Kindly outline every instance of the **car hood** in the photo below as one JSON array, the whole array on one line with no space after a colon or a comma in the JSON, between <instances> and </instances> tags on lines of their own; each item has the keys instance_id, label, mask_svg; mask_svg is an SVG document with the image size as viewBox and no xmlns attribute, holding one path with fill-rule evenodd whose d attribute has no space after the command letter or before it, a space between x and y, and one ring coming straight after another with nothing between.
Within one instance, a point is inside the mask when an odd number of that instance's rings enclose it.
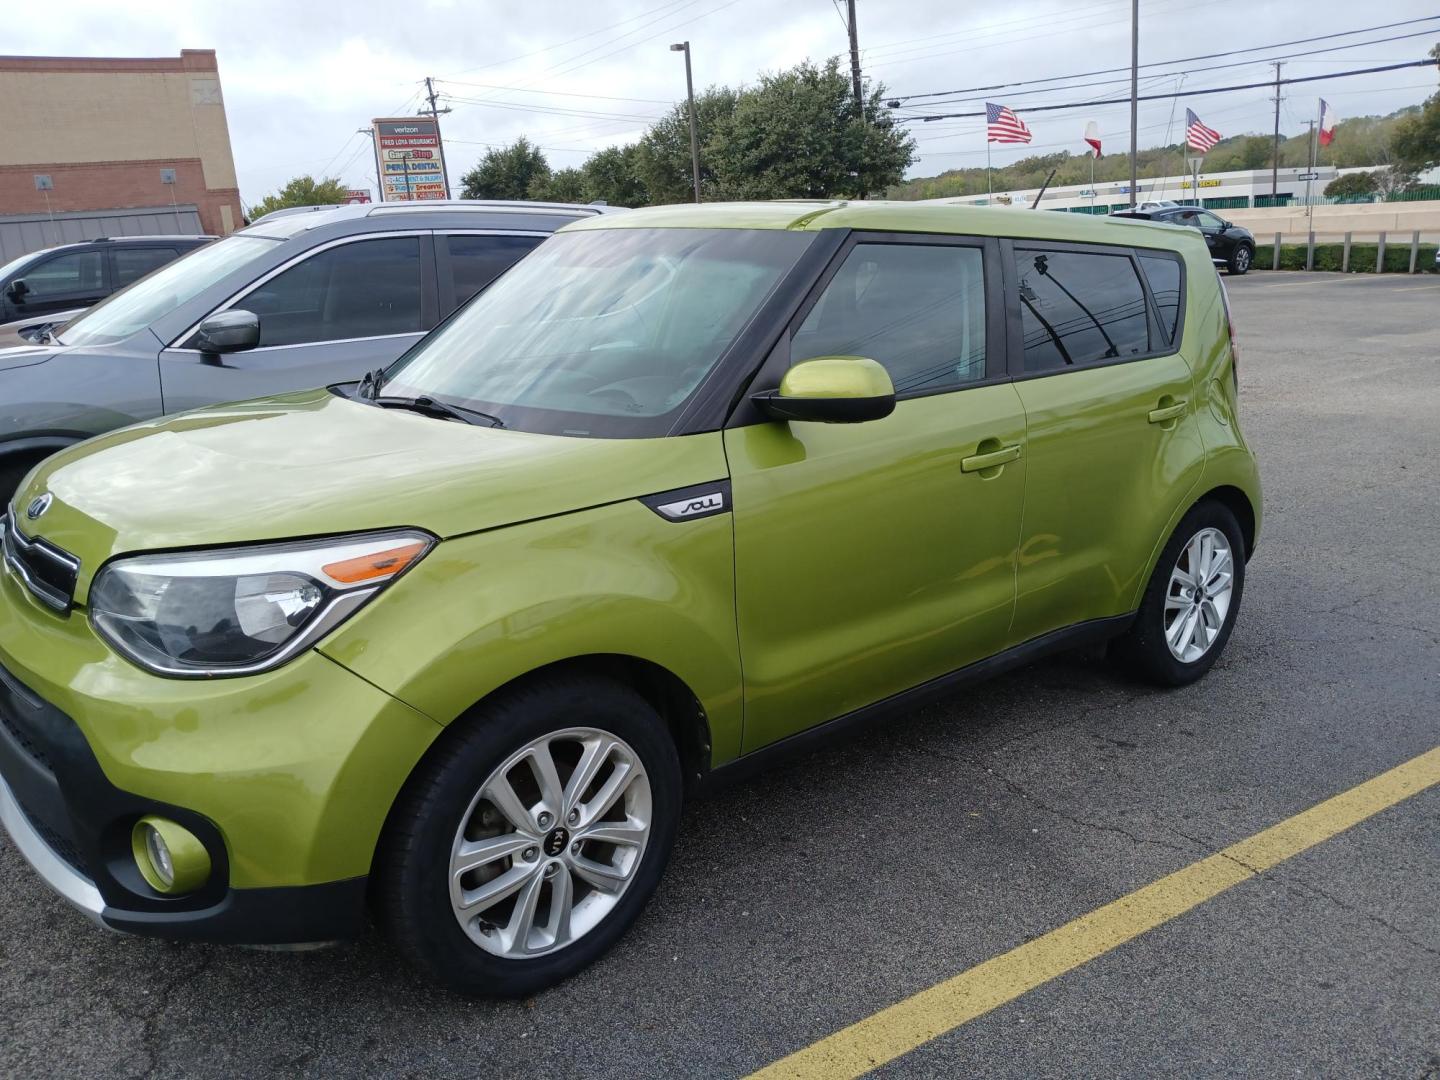
<instances>
[{"instance_id":1,"label":"car hood","mask_svg":"<svg viewBox=\"0 0 1440 1080\"><path fill-rule=\"evenodd\" d=\"M338 534L402 526L418 527L445 538L715 480L727 474L720 433L647 440L609 440L540 435L481 427L358 403L321 390L204 409L106 434L49 459L13 501L19 527L77 556L82 563L80 598L96 568L112 555ZM24 510L45 491L54 501L39 519L29 520Z\"/></svg>"}]
</instances>

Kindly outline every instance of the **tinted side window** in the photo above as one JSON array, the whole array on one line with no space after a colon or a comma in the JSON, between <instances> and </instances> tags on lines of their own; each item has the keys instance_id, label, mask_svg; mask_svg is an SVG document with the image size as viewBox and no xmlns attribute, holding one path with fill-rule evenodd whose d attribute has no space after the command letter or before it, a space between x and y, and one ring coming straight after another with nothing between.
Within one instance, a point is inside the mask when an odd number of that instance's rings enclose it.
<instances>
[{"instance_id":1,"label":"tinted side window","mask_svg":"<svg viewBox=\"0 0 1440 1080\"><path fill-rule=\"evenodd\" d=\"M1181 269L1178 260L1167 257L1141 254L1140 261L1160 313L1162 330L1173 344L1177 336L1181 289Z\"/></svg>"},{"instance_id":2,"label":"tinted side window","mask_svg":"<svg viewBox=\"0 0 1440 1080\"><path fill-rule=\"evenodd\" d=\"M49 260L21 275L29 289L26 300L36 300L55 295L91 292L100 292L103 287L103 255L93 250L65 254Z\"/></svg>"},{"instance_id":3,"label":"tinted side window","mask_svg":"<svg viewBox=\"0 0 1440 1080\"><path fill-rule=\"evenodd\" d=\"M898 394L945 389L984 379L986 350L983 253L975 247L864 243L855 246L793 337L792 363L828 355L856 355L872 358L887 368Z\"/></svg>"},{"instance_id":4,"label":"tinted side window","mask_svg":"<svg viewBox=\"0 0 1440 1080\"><path fill-rule=\"evenodd\" d=\"M169 248L143 248L117 247L111 251L114 287L118 290L172 260L177 256L177 251Z\"/></svg>"},{"instance_id":5,"label":"tinted side window","mask_svg":"<svg viewBox=\"0 0 1440 1080\"><path fill-rule=\"evenodd\" d=\"M1021 305L1025 371L1037 371L1141 355L1149 351L1149 321L1144 293L1130 257L1122 255L1017 249L1015 255Z\"/></svg>"},{"instance_id":6,"label":"tinted side window","mask_svg":"<svg viewBox=\"0 0 1440 1080\"><path fill-rule=\"evenodd\" d=\"M260 316L262 347L416 332L422 330L419 237L392 237L344 244L322 251L278 275L232 305Z\"/></svg>"},{"instance_id":7,"label":"tinted side window","mask_svg":"<svg viewBox=\"0 0 1440 1080\"><path fill-rule=\"evenodd\" d=\"M542 238L522 236L484 235L454 235L445 237L453 277L456 306L462 305L540 243Z\"/></svg>"}]
</instances>

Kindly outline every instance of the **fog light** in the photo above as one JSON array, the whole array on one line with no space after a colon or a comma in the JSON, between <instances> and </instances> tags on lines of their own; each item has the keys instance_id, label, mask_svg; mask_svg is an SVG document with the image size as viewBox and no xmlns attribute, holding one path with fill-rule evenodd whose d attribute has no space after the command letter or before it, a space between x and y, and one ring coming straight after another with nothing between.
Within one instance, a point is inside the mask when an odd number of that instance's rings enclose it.
<instances>
[{"instance_id":1,"label":"fog light","mask_svg":"<svg viewBox=\"0 0 1440 1080\"><path fill-rule=\"evenodd\" d=\"M169 895L188 893L203 885L210 875L211 865L208 853L198 838L177 823L157 816L147 816L137 822L132 832L132 851L139 871L149 885L157 891Z\"/></svg>"}]
</instances>

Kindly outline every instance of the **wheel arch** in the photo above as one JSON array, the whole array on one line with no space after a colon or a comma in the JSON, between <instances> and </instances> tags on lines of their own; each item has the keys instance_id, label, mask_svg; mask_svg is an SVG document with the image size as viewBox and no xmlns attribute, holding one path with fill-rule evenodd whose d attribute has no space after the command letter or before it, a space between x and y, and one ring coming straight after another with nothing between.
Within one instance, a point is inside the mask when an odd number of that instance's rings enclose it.
<instances>
[{"instance_id":1,"label":"wheel arch","mask_svg":"<svg viewBox=\"0 0 1440 1080\"><path fill-rule=\"evenodd\" d=\"M1209 500L1221 503L1234 515L1240 527L1245 545L1245 558L1247 562L1253 553L1257 539L1256 532L1257 523L1255 509L1246 493L1239 488L1229 485L1222 485L1209 490L1195 500L1185 512L1204 501Z\"/></svg>"},{"instance_id":2,"label":"wheel arch","mask_svg":"<svg viewBox=\"0 0 1440 1080\"><path fill-rule=\"evenodd\" d=\"M711 769L712 747L709 718L699 697L680 677L661 664L629 654L609 653L591 653L549 662L513 677L483 694L447 726L426 754L427 758L443 745L449 732L461 729L475 712L489 702L530 683L560 674L585 676L617 682L641 695L662 718L679 754L688 791ZM423 760L412 769L411 776L421 767Z\"/></svg>"}]
</instances>

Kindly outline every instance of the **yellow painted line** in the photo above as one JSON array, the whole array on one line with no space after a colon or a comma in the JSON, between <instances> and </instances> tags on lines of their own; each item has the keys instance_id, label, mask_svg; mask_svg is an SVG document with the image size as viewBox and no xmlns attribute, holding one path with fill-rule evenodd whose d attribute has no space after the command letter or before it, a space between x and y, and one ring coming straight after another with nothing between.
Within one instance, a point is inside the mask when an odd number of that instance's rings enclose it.
<instances>
[{"instance_id":1,"label":"yellow painted line","mask_svg":"<svg viewBox=\"0 0 1440 1080\"><path fill-rule=\"evenodd\" d=\"M812 1080L859 1077L1108 952L1396 804L1440 782L1440 746L1382 774L1016 948L920 992L753 1073L751 1080Z\"/></svg>"}]
</instances>

